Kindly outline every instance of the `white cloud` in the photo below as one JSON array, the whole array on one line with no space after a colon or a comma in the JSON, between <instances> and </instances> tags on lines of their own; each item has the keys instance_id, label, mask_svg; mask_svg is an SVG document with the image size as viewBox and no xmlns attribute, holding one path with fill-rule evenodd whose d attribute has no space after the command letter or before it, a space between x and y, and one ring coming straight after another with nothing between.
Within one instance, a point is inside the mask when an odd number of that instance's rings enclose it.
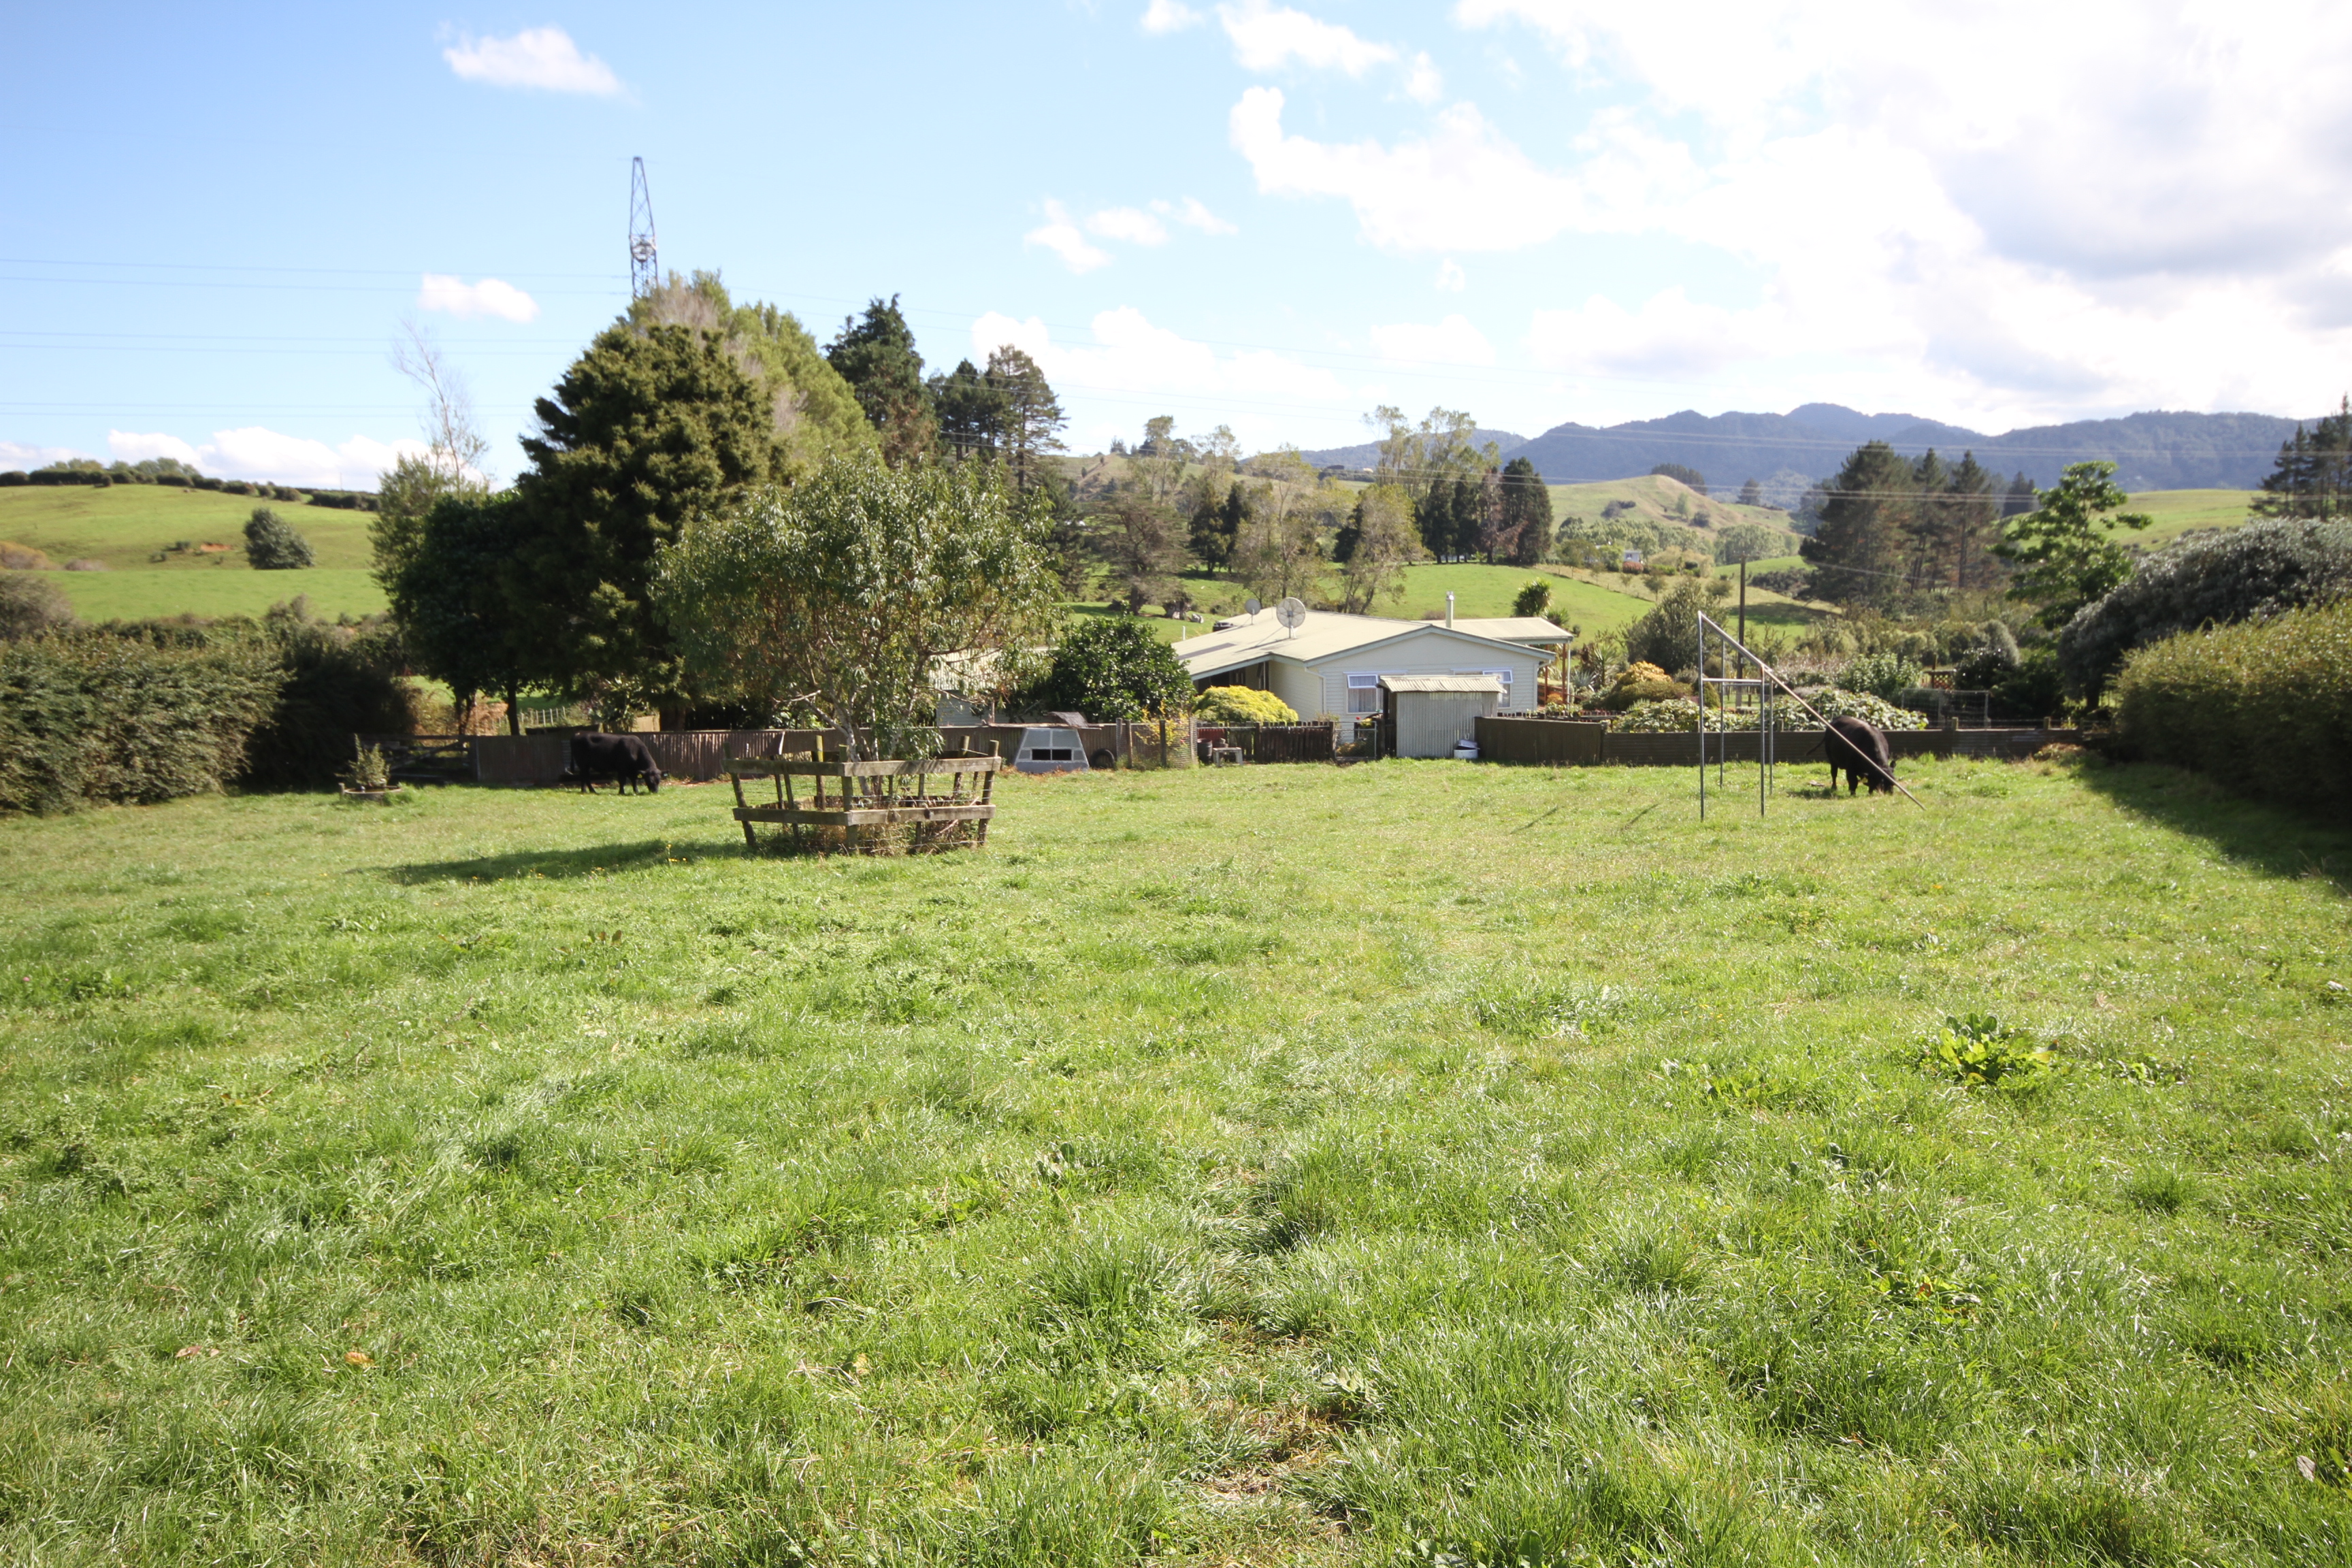
<instances>
[{"instance_id":1,"label":"white cloud","mask_svg":"<svg viewBox=\"0 0 2352 1568\"><path fill-rule=\"evenodd\" d=\"M1295 8L1275 8L1265 0L1244 0L1217 6L1218 16L1243 68L1265 73L1279 70L1294 59L1313 68L1339 70L1359 78L1373 66L1395 60L1398 52L1389 46L1364 40L1345 26L1324 22Z\"/></svg>"},{"instance_id":2,"label":"white cloud","mask_svg":"<svg viewBox=\"0 0 2352 1568\"><path fill-rule=\"evenodd\" d=\"M1192 26L1202 20L1202 15L1175 0L1151 0L1139 23L1145 32L1156 35L1164 35Z\"/></svg>"},{"instance_id":3,"label":"white cloud","mask_svg":"<svg viewBox=\"0 0 2352 1568\"><path fill-rule=\"evenodd\" d=\"M89 457L86 453L69 447L37 446L0 440L0 470L29 470L59 462Z\"/></svg>"},{"instance_id":4,"label":"white cloud","mask_svg":"<svg viewBox=\"0 0 2352 1568\"><path fill-rule=\"evenodd\" d=\"M1428 54L1423 51L1415 56L1409 68L1404 90L1408 97L1420 103L1433 104L1443 96L1444 85L1442 75Z\"/></svg>"},{"instance_id":5,"label":"white cloud","mask_svg":"<svg viewBox=\"0 0 2352 1568\"><path fill-rule=\"evenodd\" d=\"M492 85L604 96L618 96L625 89L610 68L597 57L583 56L568 34L558 26L526 29L508 38L459 36L458 41L442 53L459 79Z\"/></svg>"},{"instance_id":6,"label":"white cloud","mask_svg":"<svg viewBox=\"0 0 2352 1568\"><path fill-rule=\"evenodd\" d=\"M1211 235L1232 235L1239 232L1236 226L1218 216L1195 197L1186 196L1172 211L1176 221ZM1166 213L1171 210L1167 203L1155 201L1152 205L1155 211Z\"/></svg>"},{"instance_id":7,"label":"white cloud","mask_svg":"<svg viewBox=\"0 0 2352 1568\"><path fill-rule=\"evenodd\" d=\"M1462 292L1466 287L1466 273L1459 264L1450 258L1442 261L1433 285L1436 289L1446 292Z\"/></svg>"},{"instance_id":8,"label":"white cloud","mask_svg":"<svg viewBox=\"0 0 2352 1568\"><path fill-rule=\"evenodd\" d=\"M1331 144L1285 133L1281 122L1286 99L1277 88L1254 87L1246 89L1229 115L1230 142L1251 163L1260 193L1278 195L1339 196L1352 204L1364 238L1380 247L1402 250L1510 250L1549 239L1570 226L1590 204L1580 183L1541 168L1488 125L1474 104L1458 104L1437 114L1433 136L1384 147L1375 141Z\"/></svg>"},{"instance_id":9,"label":"white cloud","mask_svg":"<svg viewBox=\"0 0 2352 1568\"><path fill-rule=\"evenodd\" d=\"M1074 272L1082 274L1108 264L1112 259L1108 253L1091 244L1058 201L1047 200L1043 206L1047 222L1024 235L1025 246L1039 246L1055 252Z\"/></svg>"},{"instance_id":10,"label":"white cloud","mask_svg":"<svg viewBox=\"0 0 2352 1568\"><path fill-rule=\"evenodd\" d=\"M1330 372L1273 351L1249 350L1221 357L1213 348L1153 324L1136 308L1123 307L1096 314L1091 322L1091 344L1060 345L1039 318L1018 320L992 311L980 318L971 331L975 359L1006 343L1032 355L1065 398L1139 394L1183 398L1264 398L1304 403L1348 401L1354 394Z\"/></svg>"},{"instance_id":11,"label":"white cloud","mask_svg":"<svg viewBox=\"0 0 2352 1568\"><path fill-rule=\"evenodd\" d=\"M1165 226L1152 214L1131 207L1112 207L1097 211L1084 220L1087 232L1100 237L1144 246L1158 246L1166 243L1169 237Z\"/></svg>"},{"instance_id":12,"label":"white cloud","mask_svg":"<svg viewBox=\"0 0 2352 1568\"><path fill-rule=\"evenodd\" d=\"M469 285L455 275L424 274L417 303L421 310L449 314L462 318L494 317L516 322L530 322L541 313L539 304L526 292L497 279L486 279Z\"/></svg>"},{"instance_id":13,"label":"white cloud","mask_svg":"<svg viewBox=\"0 0 2352 1568\"><path fill-rule=\"evenodd\" d=\"M260 479L318 488L370 489L400 455L423 456L427 449L423 442L408 438L387 443L357 434L337 446L254 426L215 432L210 441L194 445L170 434L109 430L108 444L113 458L132 462L168 456L219 477Z\"/></svg>"},{"instance_id":14,"label":"white cloud","mask_svg":"<svg viewBox=\"0 0 2352 1568\"><path fill-rule=\"evenodd\" d=\"M2305 0L2248 7L2210 0L2153 7L2132 0L1969 0L1961 13L1922 0L1858 9L1854 0L1769 0L1712 10L1702 27L1684 10L1579 0L1459 0L1454 16L1467 26L1527 24L1554 47L1580 98L1611 104L1562 154L1539 201L1568 233L1650 236L1713 252L1759 292L1760 303L1724 312L1668 289L1633 310L1610 300L1538 314L1533 342L1549 363L1608 368L1878 382L1902 400L1986 424L2075 416L2085 408L2254 406L2296 413L2332 403L2352 355L2352 291L2332 260L2352 246L2352 163L2310 151L2352 143L2352 101L2319 87L2352 70L2352 7ZM1393 165L1409 151L1302 145L1260 109L1245 146L1237 107L1235 144L1255 154L1262 188L1348 197L1372 240L1403 249L1426 230L1424 208L1380 198L1370 168Z\"/></svg>"},{"instance_id":15,"label":"white cloud","mask_svg":"<svg viewBox=\"0 0 2352 1568\"><path fill-rule=\"evenodd\" d=\"M1690 300L1678 285L1656 294L1633 313L1603 296L1592 295L1580 310L1539 310L1534 312L1528 345L1537 363L1547 369L1614 375L1706 376L1738 361L1764 354L1773 349L1771 311L1737 312Z\"/></svg>"},{"instance_id":16,"label":"white cloud","mask_svg":"<svg viewBox=\"0 0 2352 1568\"><path fill-rule=\"evenodd\" d=\"M1370 335L1377 351L1384 359L1413 363L1482 366L1493 364L1496 360L1491 342L1464 316L1454 312L1434 324L1408 323L1371 327Z\"/></svg>"}]
</instances>

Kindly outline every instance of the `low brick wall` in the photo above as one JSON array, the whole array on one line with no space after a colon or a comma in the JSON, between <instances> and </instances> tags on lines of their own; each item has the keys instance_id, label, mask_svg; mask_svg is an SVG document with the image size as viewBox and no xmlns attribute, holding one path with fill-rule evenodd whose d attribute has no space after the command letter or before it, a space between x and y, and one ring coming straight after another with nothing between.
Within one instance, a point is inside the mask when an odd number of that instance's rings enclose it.
<instances>
[{"instance_id":1,"label":"low brick wall","mask_svg":"<svg viewBox=\"0 0 2352 1568\"><path fill-rule=\"evenodd\" d=\"M1477 720L1481 760L1554 765L1646 765L1695 767L1699 760L1698 738L1693 733L1610 733L1602 723L1505 718ZM2018 760L2051 743L2080 743L2079 731L2032 729L1967 730L1934 729L1889 732L1890 750L1896 758L1952 755ZM1822 731L1780 731L1775 736L1775 760L1783 763L1819 763L1823 759ZM1759 760L1760 738L1756 732L1732 731L1706 737L1706 757L1738 763Z\"/></svg>"}]
</instances>

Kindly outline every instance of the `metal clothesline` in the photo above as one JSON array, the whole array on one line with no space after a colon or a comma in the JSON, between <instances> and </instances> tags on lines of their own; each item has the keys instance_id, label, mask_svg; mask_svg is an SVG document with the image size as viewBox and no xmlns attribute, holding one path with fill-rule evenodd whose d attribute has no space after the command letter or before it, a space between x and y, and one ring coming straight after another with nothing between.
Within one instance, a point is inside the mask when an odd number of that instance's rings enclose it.
<instances>
[{"instance_id":1,"label":"metal clothesline","mask_svg":"<svg viewBox=\"0 0 2352 1568\"><path fill-rule=\"evenodd\" d=\"M1830 722L1781 679L1776 670L1729 631L1701 611L1696 616L1698 649L1696 729L1697 733L1699 814L1704 822L1706 809L1706 698L1710 687L1718 690L1718 712L1727 710L1729 691L1753 689L1758 692L1759 780L1759 812L1764 816L1774 780L1777 748L1775 712L1778 696L1785 695L1822 726L1826 744ZM1708 675L1709 633L1715 637L1726 668L1756 667L1756 677ZM1716 758L1719 791L1725 782L1729 731L1719 730ZM1925 805L1888 773L1888 782L1916 805ZM1730 655L1741 661L1735 667Z\"/></svg>"}]
</instances>

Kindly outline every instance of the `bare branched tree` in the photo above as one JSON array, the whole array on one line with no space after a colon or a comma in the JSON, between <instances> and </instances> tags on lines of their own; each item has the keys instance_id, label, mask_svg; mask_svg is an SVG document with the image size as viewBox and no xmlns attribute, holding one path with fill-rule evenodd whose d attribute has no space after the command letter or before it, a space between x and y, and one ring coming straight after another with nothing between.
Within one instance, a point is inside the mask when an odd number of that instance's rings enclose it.
<instances>
[{"instance_id":1,"label":"bare branched tree","mask_svg":"<svg viewBox=\"0 0 2352 1568\"><path fill-rule=\"evenodd\" d=\"M403 336L394 342L393 357L394 367L426 394L425 428L434 468L452 488L482 481L489 444L477 425L470 389L462 373L450 364L431 334L412 318L403 320Z\"/></svg>"}]
</instances>

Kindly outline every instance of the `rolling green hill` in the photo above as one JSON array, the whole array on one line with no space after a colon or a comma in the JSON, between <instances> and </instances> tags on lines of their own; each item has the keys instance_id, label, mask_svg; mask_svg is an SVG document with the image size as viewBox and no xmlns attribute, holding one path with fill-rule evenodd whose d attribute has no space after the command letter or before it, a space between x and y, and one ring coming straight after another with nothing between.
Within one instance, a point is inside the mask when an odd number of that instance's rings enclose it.
<instances>
[{"instance_id":1,"label":"rolling green hill","mask_svg":"<svg viewBox=\"0 0 2352 1568\"><path fill-rule=\"evenodd\" d=\"M26 487L0 490L0 540L41 551L58 567L77 558L99 561L106 571L50 573L85 621L174 616L258 615L276 603L308 595L313 612L325 616L369 614L385 608L383 593L369 576L368 514L161 486L121 485L102 489ZM311 543L318 562L312 570L259 573L244 564L243 527L257 505L269 504ZM196 549L208 542L228 547L215 553Z\"/></svg>"}]
</instances>

